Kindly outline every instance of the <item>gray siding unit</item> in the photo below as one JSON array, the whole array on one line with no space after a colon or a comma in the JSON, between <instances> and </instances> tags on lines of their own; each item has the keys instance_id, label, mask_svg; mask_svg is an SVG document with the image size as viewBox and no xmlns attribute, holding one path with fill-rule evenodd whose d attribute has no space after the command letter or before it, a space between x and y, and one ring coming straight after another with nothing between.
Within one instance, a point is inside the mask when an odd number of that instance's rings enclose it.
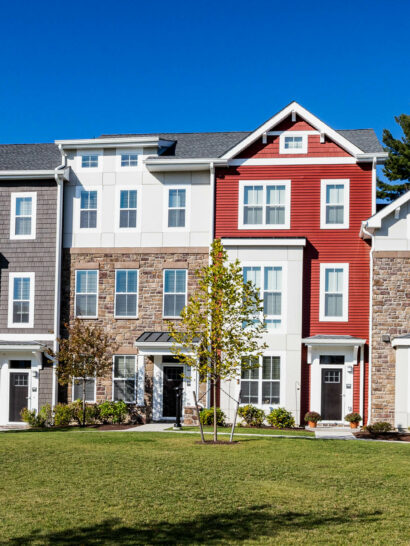
<instances>
[{"instance_id":1,"label":"gray siding unit","mask_svg":"<svg viewBox=\"0 0 410 546\"><path fill-rule=\"evenodd\" d=\"M46 404L52 404L52 392L53 370L51 364L48 363L43 365L43 369L39 372L39 390L38 405L39 409Z\"/></svg>"}]
</instances>

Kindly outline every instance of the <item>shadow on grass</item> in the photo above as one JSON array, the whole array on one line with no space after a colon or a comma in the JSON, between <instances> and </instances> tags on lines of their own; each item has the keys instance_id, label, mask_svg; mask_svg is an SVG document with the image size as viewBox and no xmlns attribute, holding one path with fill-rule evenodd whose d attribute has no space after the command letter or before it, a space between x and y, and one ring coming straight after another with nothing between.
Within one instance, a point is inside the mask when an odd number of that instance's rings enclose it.
<instances>
[{"instance_id":1,"label":"shadow on grass","mask_svg":"<svg viewBox=\"0 0 410 546\"><path fill-rule=\"evenodd\" d=\"M33 532L32 534L13 539L7 543L15 546L35 544L49 545L54 544L66 545L77 544L85 545L114 544L122 545L127 544L213 544L228 541L240 542L263 537L271 539L282 530L290 532L298 530L309 530L324 526L329 527L353 522L362 524L377 521L381 511L345 513L334 515L320 516L312 513L290 512L279 514L273 514L271 505L256 505L245 509L213 515L199 516L195 518L175 523L170 523L162 521L149 525L137 525L132 527L122 526L120 519L110 519L98 524L45 534L40 531Z\"/></svg>"}]
</instances>

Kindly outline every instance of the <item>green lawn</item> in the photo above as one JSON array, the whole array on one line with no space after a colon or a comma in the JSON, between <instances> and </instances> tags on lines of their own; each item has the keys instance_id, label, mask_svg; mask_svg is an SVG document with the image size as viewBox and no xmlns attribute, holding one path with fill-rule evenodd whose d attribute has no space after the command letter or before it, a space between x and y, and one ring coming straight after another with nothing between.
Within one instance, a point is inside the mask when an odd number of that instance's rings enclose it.
<instances>
[{"instance_id":1,"label":"green lawn","mask_svg":"<svg viewBox=\"0 0 410 546\"><path fill-rule=\"evenodd\" d=\"M288 430L269 429L261 428L235 427L235 433L244 434L252 434L275 435L305 436L315 437L315 435L313 432L305 430L296 430L292 431ZM181 431L194 432L200 432L198 426L183 426ZM223 428L219 427L217 432L227 433L231 433L231 428L227 427ZM213 426L204 426L204 432L213 432ZM174 430L171 426L169 430Z\"/></svg>"},{"instance_id":2,"label":"green lawn","mask_svg":"<svg viewBox=\"0 0 410 546\"><path fill-rule=\"evenodd\" d=\"M25 432L0 434L0 544L71 544L296 544L402 544L410 542L409 446L375 442L286 439L242 438L237 445L199 445L197 436L160 433L74 431L70 432Z\"/></svg>"}]
</instances>

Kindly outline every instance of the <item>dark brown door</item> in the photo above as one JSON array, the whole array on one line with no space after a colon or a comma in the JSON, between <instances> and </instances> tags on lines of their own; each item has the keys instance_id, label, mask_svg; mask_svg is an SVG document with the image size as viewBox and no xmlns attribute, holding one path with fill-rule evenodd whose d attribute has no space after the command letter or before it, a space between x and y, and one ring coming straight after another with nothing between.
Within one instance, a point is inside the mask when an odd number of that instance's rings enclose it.
<instances>
[{"instance_id":1,"label":"dark brown door","mask_svg":"<svg viewBox=\"0 0 410 546\"><path fill-rule=\"evenodd\" d=\"M28 392L29 380L28 373L10 373L10 382L9 405L9 420L12 422L22 421L20 413L23 408L27 407L28 403Z\"/></svg>"},{"instance_id":2,"label":"dark brown door","mask_svg":"<svg viewBox=\"0 0 410 546\"><path fill-rule=\"evenodd\" d=\"M321 415L323 420L342 420L342 369L322 369L322 385L321 408Z\"/></svg>"},{"instance_id":3,"label":"dark brown door","mask_svg":"<svg viewBox=\"0 0 410 546\"><path fill-rule=\"evenodd\" d=\"M183 366L163 366L163 417L176 417L176 407L177 401L175 388L182 386L183 380L182 376L183 372Z\"/></svg>"}]
</instances>

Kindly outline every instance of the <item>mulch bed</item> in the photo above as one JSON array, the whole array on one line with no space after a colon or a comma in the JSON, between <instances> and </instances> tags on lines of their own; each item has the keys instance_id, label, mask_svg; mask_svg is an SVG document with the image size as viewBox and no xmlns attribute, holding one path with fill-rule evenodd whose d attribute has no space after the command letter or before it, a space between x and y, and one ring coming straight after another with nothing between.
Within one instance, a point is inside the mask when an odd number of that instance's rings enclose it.
<instances>
[{"instance_id":1,"label":"mulch bed","mask_svg":"<svg viewBox=\"0 0 410 546\"><path fill-rule=\"evenodd\" d=\"M278 431L306 431L305 427L281 428L274 427L267 425L263 425L261 426L256 427L246 426L238 426L238 429L245 429L243 430L251 429L255 430L256 429L262 429Z\"/></svg>"},{"instance_id":2,"label":"mulch bed","mask_svg":"<svg viewBox=\"0 0 410 546\"><path fill-rule=\"evenodd\" d=\"M383 433L371 434L365 431L360 431L358 432L353 432L356 438L361 439L373 439L380 440L397 441L410 442L410 433L388 432Z\"/></svg>"}]
</instances>

